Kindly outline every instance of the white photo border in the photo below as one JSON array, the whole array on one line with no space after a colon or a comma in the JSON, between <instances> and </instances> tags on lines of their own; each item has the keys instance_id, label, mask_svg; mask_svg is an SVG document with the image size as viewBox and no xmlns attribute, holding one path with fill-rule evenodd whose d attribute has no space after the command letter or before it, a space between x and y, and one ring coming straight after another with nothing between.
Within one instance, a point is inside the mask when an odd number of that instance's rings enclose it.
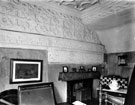
<instances>
[{"instance_id":1,"label":"white photo border","mask_svg":"<svg viewBox=\"0 0 135 105\"><path fill-rule=\"evenodd\" d=\"M39 60L25 59L10 59L10 81L11 85L13 83L20 83L35 82L42 82L42 74L43 64L43 60ZM20 70L16 67L18 66L21 67L26 66L27 65L30 70L28 71L31 71L30 75L28 74L29 78L26 78L25 75L26 73L25 72L29 72L25 69L24 71L22 67L21 72L23 72L22 74L23 74L21 78L18 77L20 76L16 77L19 73L17 75L17 70ZM34 76L30 77L30 76L33 73L33 75L36 75L36 77L32 77ZM34 72L33 72L32 72L33 66L34 67L37 67L35 68L34 68ZM38 74L34 74L35 73L36 73ZM23 67L25 68L27 67ZM31 68L32 66L32 70Z\"/></svg>"}]
</instances>

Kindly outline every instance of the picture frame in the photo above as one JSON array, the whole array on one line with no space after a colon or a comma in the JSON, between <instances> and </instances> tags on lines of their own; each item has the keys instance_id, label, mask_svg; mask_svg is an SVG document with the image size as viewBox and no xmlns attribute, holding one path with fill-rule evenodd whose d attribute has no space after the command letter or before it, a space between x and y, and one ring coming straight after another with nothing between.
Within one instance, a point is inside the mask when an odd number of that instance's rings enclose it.
<instances>
[{"instance_id":1,"label":"picture frame","mask_svg":"<svg viewBox=\"0 0 135 105\"><path fill-rule=\"evenodd\" d=\"M63 66L63 72L66 72L64 73L69 72L68 70L68 66Z\"/></svg>"},{"instance_id":2,"label":"picture frame","mask_svg":"<svg viewBox=\"0 0 135 105\"><path fill-rule=\"evenodd\" d=\"M97 67L96 66L92 66L92 71L97 71Z\"/></svg>"},{"instance_id":3,"label":"picture frame","mask_svg":"<svg viewBox=\"0 0 135 105\"><path fill-rule=\"evenodd\" d=\"M35 82L41 82L42 80L42 74L43 64L43 60L39 60L23 59L10 59L10 81L11 85L13 83L20 83Z\"/></svg>"},{"instance_id":4,"label":"picture frame","mask_svg":"<svg viewBox=\"0 0 135 105\"><path fill-rule=\"evenodd\" d=\"M127 61L126 60L127 56L125 55L119 55L118 58L118 66L126 66L127 65Z\"/></svg>"}]
</instances>

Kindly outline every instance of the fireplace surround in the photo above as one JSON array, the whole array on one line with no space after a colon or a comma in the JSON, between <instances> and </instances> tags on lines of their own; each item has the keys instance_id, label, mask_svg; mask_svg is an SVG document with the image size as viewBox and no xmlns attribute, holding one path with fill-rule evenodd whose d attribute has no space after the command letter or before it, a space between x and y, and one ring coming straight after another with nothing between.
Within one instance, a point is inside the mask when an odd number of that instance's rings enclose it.
<instances>
[{"instance_id":1,"label":"fireplace surround","mask_svg":"<svg viewBox=\"0 0 135 105\"><path fill-rule=\"evenodd\" d=\"M100 72L96 71L92 72L66 72L68 73L61 72L59 73L59 77L58 79L62 81L65 81L67 84L67 102L71 103L77 100L84 102L92 99L93 83L93 79L101 78L100 77Z\"/></svg>"}]
</instances>

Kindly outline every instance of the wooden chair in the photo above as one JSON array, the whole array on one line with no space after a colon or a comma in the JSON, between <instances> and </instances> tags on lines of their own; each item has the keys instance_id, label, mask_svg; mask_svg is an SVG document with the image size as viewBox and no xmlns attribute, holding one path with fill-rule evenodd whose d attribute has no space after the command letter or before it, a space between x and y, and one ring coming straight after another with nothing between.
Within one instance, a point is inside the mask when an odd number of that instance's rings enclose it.
<instances>
[{"instance_id":1,"label":"wooden chair","mask_svg":"<svg viewBox=\"0 0 135 105\"><path fill-rule=\"evenodd\" d=\"M116 97L111 96L113 95L108 95L107 93L106 97L106 101L111 103L113 105L135 105L135 97L134 99L135 95L135 66L134 66L132 74L130 80L128 87L126 96L124 97L126 98L121 99L123 98Z\"/></svg>"},{"instance_id":2,"label":"wooden chair","mask_svg":"<svg viewBox=\"0 0 135 105\"><path fill-rule=\"evenodd\" d=\"M6 90L0 93L0 105L18 105L18 98L17 93L18 95L18 90L16 89L8 89L10 90Z\"/></svg>"},{"instance_id":3,"label":"wooden chair","mask_svg":"<svg viewBox=\"0 0 135 105\"><path fill-rule=\"evenodd\" d=\"M128 88L126 98L125 96L125 101L124 105L135 105L135 67L134 65L133 71L131 76L130 81Z\"/></svg>"},{"instance_id":4,"label":"wooden chair","mask_svg":"<svg viewBox=\"0 0 135 105\"><path fill-rule=\"evenodd\" d=\"M35 83L26 85L22 85L18 86L18 93L19 97L18 95L19 100L18 105L72 105L72 104L64 102L65 103L57 103L55 96L54 87L54 86L53 82L48 82L46 83Z\"/></svg>"},{"instance_id":5,"label":"wooden chair","mask_svg":"<svg viewBox=\"0 0 135 105\"><path fill-rule=\"evenodd\" d=\"M106 105L108 104L106 103L111 103L113 105L124 105L125 99L125 97L114 96L112 95L106 94L105 97L105 101Z\"/></svg>"},{"instance_id":6,"label":"wooden chair","mask_svg":"<svg viewBox=\"0 0 135 105\"><path fill-rule=\"evenodd\" d=\"M49 82L47 83L37 83L24 85L20 85L19 84L18 89L12 89L6 90L0 93L0 105L72 105L72 104L64 102L65 103L57 103L55 97L53 82Z\"/></svg>"}]
</instances>

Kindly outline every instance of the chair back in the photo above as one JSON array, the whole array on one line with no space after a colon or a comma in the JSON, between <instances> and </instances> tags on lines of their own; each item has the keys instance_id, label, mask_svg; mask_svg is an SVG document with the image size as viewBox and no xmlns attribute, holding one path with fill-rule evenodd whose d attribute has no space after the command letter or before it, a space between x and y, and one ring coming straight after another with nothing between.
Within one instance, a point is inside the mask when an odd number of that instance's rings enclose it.
<instances>
[{"instance_id":1,"label":"chair back","mask_svg":"<svg viewBox=\"0 0 135 105\"><path fill-rule=\"evenodd\" d=\"M125 102L124 105L135 105L135 67L134 65L133 71L131 76L130 81L128 88L127 94L125 98Z\"/></svg>"},{"instance_id":2,"label":"chair back","mask_svg":"<svg viewBox=\"0 0 135 105\"><path fill-rule=\"evenodd\" d=\"M0 93L0 105L5 105L6 103L10 103L10 104L18 105L18 97L17 94L18 94L18 90L17 89L9 89L9 90L6 90ZM3 102L1 102L2 100L5 100ZM3 104L2 104L3 103ZM4 103L5 103L5 104Z\"/></svg>"},{"instance_id":3,"label":"chair back","mask_svg":"<svg viewBox=\"0 0 135 105\"><path fill-rule=\"evenodd\" d=\"M19 105L56 105L56 102L54 92L54 87L52 82L48 82L50 83L42 83L36 84L22 85L18 87L19 103Z\"/></svg>"}]
</instances>

